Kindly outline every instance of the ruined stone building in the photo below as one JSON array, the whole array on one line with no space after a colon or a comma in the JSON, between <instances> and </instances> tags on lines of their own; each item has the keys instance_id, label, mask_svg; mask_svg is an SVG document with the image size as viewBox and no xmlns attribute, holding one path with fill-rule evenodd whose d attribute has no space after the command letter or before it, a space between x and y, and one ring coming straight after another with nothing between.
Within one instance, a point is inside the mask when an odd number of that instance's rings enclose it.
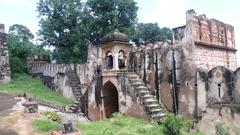
<instances>
[{"instance_id":1,"label":"ruined stone building","mask_svg":"<svg viewBox=\"0 0 240 135\"><path fill-rule=\"evenodd\" d=\"M216 66L221 65L233 70L235 70L237 66L236 58L236 54L234 34L234 27L228 24L227 24L215 19L208 19L205 14L201 15L198 15L198 17L193 9L188 12L192 14L191 22L192 28L191 32L193 33L192 38L193 38L194 50L194 54L197 67L199 67L203 68L207 70L211 69ZM175 40L180 40L183 38L185 29L186 29L186 25L184 26L178 27L173 29Z\"/></svg>"},{"instance_id":2,"label":"ruined stone building","mask_svg":"<svg viewBox=\"0 0 240 135\"><path fill-rule=\"evenodd\" d=\"M9 77L11 76L10 73L10 67L8 54L8 50L6 40L6 36L5 29L3 24L0 24L0 84L2 83L6 83L10 82L11 78Z\"/></svg>"},{"instance_id":3,"label":"ruined stone building","mask_svg":"<svg viewBox=\"0 0 240 135\"><path fill-rule=\"evenodd\" d=\"M105 36L99 46L89 46L87 63L83 64L49 64L39 57L32 58L28 66L29 72L40 77L45 84L69 98L75 99L81 102L81 110L92 120L97 120L111 117L114 112L120 112L126 115L141 118L150 119L161 118L165 116L166 112L175 112L187 118L194 118L199 122L199 126L205 127L203 120L207 121L211 119L212 123L216 122L225 118L229 121L230 125L239 123L239 119L240 85L240 68L236 69L236 53L234 37L234 27L214 19L209 19L204 15L197 16L194 10L189 10L186 14L186 25L179 27L173 29L173 41L160 41L153 44L143 45L136 47L130 44L127 35L116 30Z\"/></svg>"}]
</instances>

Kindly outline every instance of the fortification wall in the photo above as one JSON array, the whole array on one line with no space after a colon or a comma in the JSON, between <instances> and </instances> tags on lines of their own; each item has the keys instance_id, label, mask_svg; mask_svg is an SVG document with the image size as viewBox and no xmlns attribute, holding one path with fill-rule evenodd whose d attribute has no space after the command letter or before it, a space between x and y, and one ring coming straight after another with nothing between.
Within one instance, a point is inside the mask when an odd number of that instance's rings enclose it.
<instances>
[{"instance_id":1,"label":"fortification wall","mask_svg":"<svg viewBox=\"0 0 240 135\"><path fill-rule=\"evenodd\" d=\"M7 83L11 81L11 74L10 67L9 58L8 49L6 41L6 36L5 29L3 24L0 24L0 84L3 83Z\"/></svg>"},{"instance_id":2,"label":"fortification wall","mask_svg":"<svg viewBox=\"0 0 240 135\"><path fill-rule=\"evenodd\" d=\"M77 75L79 79L80 83L79 86L83 95L90 89L93 89L94 85L92 84L94 76L96 75L96 60L95 56L96 52L96 48L92 46L89 50L88 62L85 64L50 64L48 58L36 56L28 58L28 70L30 74L40 77L40 78L44 84L48 86L49 88L54 89L60 93L67 98L76 99L74 95L72 85L71 87L70 82L69 78L71 78L71 76L68 72L74 71Z\"/></svg>"}]
</instances>

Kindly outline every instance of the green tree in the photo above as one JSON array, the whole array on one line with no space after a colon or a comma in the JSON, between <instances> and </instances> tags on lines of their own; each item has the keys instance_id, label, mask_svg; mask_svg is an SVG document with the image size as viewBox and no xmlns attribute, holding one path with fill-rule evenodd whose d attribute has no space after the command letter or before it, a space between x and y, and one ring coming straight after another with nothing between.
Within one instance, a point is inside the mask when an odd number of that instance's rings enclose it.
<instances>
[{"instance_id":1,"label":"green tree","mask_svg":"<svg viewBox=\"0 0 240 135\"><path fill-rule=\"evenodd\" d=\"M98 45L103 37L104 36L116 28L122 32L126 34L134 41L138 44L142 43L147 44L145 43L153 42L166 39L171 39L171 31L167 28L160 29L156 23L149 23L145 24L141 23L137 25L137 9L138 11L137 3L133 0L88 0L84 3L79 0L40 0L37 7L38 12L41 19L40 23L41 29L39 32L43 45L47 45L55 47L53 54L53 58L56 59L57 63L85 63L87 56L87 49L89 43L96 45Z\"/></svg>"},{"instance_id":2,"label":"green tree","mask_svg":"<svg viewBox=\"0 0 240 135\"><path fill-rule=\"evenodd\" d=\"M138 4L133 0L88 0L86 3L87 8L91 14L90 13L89 22L89 29L91 34L90 41L94 43L94 44L98 44L99 40L100 39L105 35L112 31L116 28L123 32L127 34L131 34L132 30L137 22L137 12L138 8L136 4Z\"/></svg>"},{"instance_id":3,"label":"green tree","mask_svg":"<svg viewBox=\"0 0 240 135\"><path fill-rule=\"evenodd\" d=\"M153 43L157 41L161 41L167 39L171 40L172 38L171 30L170 29L165 27L161 29L158 25L157 23L140 23L136 25L135 31L132 36L132 40L134 41L136 45L144 44L145 45L149 43Z\"/></svg>"},{"instance_id":4,"label":"green tree","mask_svg":"<svg viewBox=\"0 0 240 135\"><path fill-rule=\"evenodd\" d=\"M27 64L26 66L27 58L28 56L35 55L45 55L49 56L50 54L50 52L45 50L38 45L33 44L30 40L33 38L33 35L28 28L22 25L16 24L12 26L10 26L9 30L9 34L7 37L7 41L10 59L10 63L11 69L13 73L18 73L25 72L26 70Z\"/></svg>"},{"instance_id":5,"label":"green tree","mask_svg":"<svg viewBox=\"0 0 240 135\"><path fill-rule=\"evenodd\" d=\"M20 39L21 40L27 40L25 41L31 40L35 37L34 36L27 27L24 26L19 24L15 24L9 27L9 34L14 36Z\"/></svg>"},{"instance_id":6,"label":"green tree","mask_svg":"<svg viewBox=\"0 0 240 135\"><path fill-rule=\"evenodd\" d=\"M87 53L87 44L91 43L94 44L99 44L102 37L113 30L114 28L118 28L120 31L128 33L128 28L133 27L137 19L137 10L138 8L133 0L89 0L85 3L83 3L79 0L40 0L37 7L38 12L41 19L40 23L41 29L39 32L43 44L52 46L56 47L53 53L53 57L57 60L57 63L83 63L86 61Z\"/></svg>"},{"instance_id":7,"label":"green tree","mask_svg":"<svg viewBox=\"0 0 240 135\"><path fill-rule=\"evenodd\" d=\"M84 18L86 14L86 9L84 9L83 3L79 0L40 0L38 4L37 9L39 13L39 17L41 18L40 25L41 29L39 32L40 37L43 45L46 45L55 47L53 54L53 58L56 59L56 63L85 63L87 56L87 45L88 41L87 38L89 33L85 31L84 23L82 18Z\"/></svg>"}]
</instances>

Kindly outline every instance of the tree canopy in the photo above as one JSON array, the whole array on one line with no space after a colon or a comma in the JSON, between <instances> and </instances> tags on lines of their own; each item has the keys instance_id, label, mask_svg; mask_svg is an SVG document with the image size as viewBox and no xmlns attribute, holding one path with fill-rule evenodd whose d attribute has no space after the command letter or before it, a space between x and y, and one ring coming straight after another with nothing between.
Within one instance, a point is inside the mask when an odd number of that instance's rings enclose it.
<instances>
[{"instance_id":1,"label":"tree canopy","mask_svg":"<svg viewBox=\"0 0 240 135\"><path fill-rule=\"evenodd\" d=\"M13 73L20 72L25 72L26 70L27 64L26 66L27 58L28 56L35 55L45 55L49 56L50 54L50 52L45 50L38 45L36 45L30 41L33 37L33 35L27 27L19 24L15 24L11 26L10 26L7 38L8 50L9 50L10 62L11 70Z\"/></svg>"},{"instance_id":2,"label":"tree canopy","mask_svg":"<svg viewBox=\"0 0 240 135\"><path fill-rule=\"evenodd\" d=\"M141 44L145 45L149 43L153 43L157 41L161 41L167 39L171 40L172 38L172 34L170 29L165 27L161 29L158 25L157 23L138 23L136 27L136 29L134 35L132 39L135 43L136 45L140 45Z\"/></svg>"},{"instance_id":3,"label":"tree canopy","mask_svg":"<svg viewBox=\"0 0 240 135\"><path fill-rule=\"evenodd\" d=\"M160 29L157 24L142 24L144 23L137 24L137 13L138 9L137 4L134 0L87 0L86 2L82 2L79 0L39 0L37 8L39 15L41 19L40 24L41 29L39 32L40 38L43 44L50 46L54 46L53 58L55 59L57 63L83 63L86 61L87 55L88 44L98 45L103 36L112 31L116 28L122 32L126 34L134 41L138 44L141 43L154 42L162 39L162 37L170 39L169 38L168 32L165 36L165 32L171 31L166 28Z\"/></svg>"},{"instance_id":4,"label":"tree canopy","mask_svg":"<svg viewBox=\"0 0 240 135\"><path fill-rule=\"evenodd\" d=\"M55 58L58 63L81 63L85 62L87 54L87 37L88 33L84 30L84 24L82 23L82 19L85 11L84 10L83 5L80 0L40 0L37 7L38 12L41 19L40 24L41 30L38 32L41 36L41 40L44 45L54 46L55 48L53 53L53 57Z\"/></svg>"},{"instance_id":5,"label":"tree canopy","mask_svg":"<svg viewBox=\"0 0 240 135\"><path fill-rule=\"evenodd\" d=\"M129 34L129 29L133 28L137 21L137 12L138 8L136 5L137 3L133 0L88 0L86 3L87 8L89 9L90 17L89 24L91 36L91 42L93 42L97 45L99 39L100 39L105 35L112 31L116 28L123 32L127 34ZM97 41L97 42L96 42L93 41Z\"/></svg>"},{"instance_id":6,"label":"tree canopy","mask_svg":"<svg viewBox=\"0 0 240 135\"><path fill-rule=\"evenodd\" d=\"M14 36L21 40L26 40L24 41L29 40L30 40L34 38L34 36L27 27L24 26L19 24L15 24L9 27L9 34Z\"/></svg>"}]
</instances>

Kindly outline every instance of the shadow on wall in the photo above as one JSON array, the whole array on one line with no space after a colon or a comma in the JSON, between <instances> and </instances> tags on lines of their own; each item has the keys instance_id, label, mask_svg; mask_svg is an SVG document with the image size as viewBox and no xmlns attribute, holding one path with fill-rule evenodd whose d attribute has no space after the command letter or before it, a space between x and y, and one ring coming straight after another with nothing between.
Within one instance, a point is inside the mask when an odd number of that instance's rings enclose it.
<instances>
[{"instance_id":1,"label":"shadow on wall","mask_svg":"<svg viewBox=\"0 0 240 135\"><path fill-rule=\"evenodd\" d=\"M198 112L200 113L206 110L206 107L217 108L221 109L223 107L229 107L236 110L239 110L240 108L240 68L233 72L225 67L221 66L217 66L207 72L206 71L202 69L198 69L197 72L197 92Z\"/></svg>"}]
</instances>

